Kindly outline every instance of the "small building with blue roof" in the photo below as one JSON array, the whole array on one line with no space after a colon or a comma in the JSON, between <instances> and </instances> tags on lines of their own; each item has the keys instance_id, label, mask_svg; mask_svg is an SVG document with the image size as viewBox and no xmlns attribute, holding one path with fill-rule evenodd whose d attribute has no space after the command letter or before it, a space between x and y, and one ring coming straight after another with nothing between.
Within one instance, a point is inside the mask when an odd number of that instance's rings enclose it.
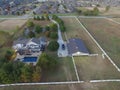
<instances>
[{"instance_id":1,"label":"small building with blue roof","mask_svg":"<svg viewBox=\"0 0 120 90\"><path fill-rule=\"evenodd\" d=\"M86 47L84 43L81 39L77 38L72 38L70 39L69 39L67 44L68 52L69 55L72 56L86 55L89 55L88 49Z\"/></svg>"}]
</instances>

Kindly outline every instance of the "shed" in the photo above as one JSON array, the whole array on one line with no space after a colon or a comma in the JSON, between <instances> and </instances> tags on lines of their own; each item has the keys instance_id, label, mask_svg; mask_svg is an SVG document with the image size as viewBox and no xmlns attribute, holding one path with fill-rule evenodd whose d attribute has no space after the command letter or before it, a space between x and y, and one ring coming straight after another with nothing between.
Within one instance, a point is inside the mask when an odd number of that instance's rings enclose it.
<instances>
[{"instance_id":1,"label":"shed","mask_svg":"<svg viewBox=\"0 0 120 90\"><path fill-rule=\"evenodd\" d=\"M81 39L77 38L73 38L69 39L67 44L68 52L69 55L72 56L86 55L89 55L89 53L84 43Z\"/></svg>"}]
</instances>

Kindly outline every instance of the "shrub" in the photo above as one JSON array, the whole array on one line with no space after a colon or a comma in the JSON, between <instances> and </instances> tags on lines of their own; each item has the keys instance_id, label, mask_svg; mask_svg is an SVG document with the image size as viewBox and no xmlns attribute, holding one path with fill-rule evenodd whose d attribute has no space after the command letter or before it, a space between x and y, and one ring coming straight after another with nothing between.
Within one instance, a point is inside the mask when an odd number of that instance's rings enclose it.
<instances>
[{"instance_id":1,"label":"shrub","mask_svg":"<svg viewBox=\"0 0 120 90\"><path fill-rule=\"evenodd\" d=\"M50 34L50 38L55 39L59 38L58 37L58 33L56 32L51 32Z\"/></svg>"},{"instance_id":2,"label":"shrub","mask_svg":"<svg viewBox=\"0 0 120 90\"><path fill-rule=\"evenodd\" d=\"M48 46L48 49L51 51L57 51L59 47L59 45L57 41L51 41Z\"/></svg>"},{"instance_id":3,"label":"shrub","mask_svg":"<svg viewBox=\"0 0 120 90\"><path fill-rule=\"evenodd\" d=\"M32 21L28 20L27 25L27 27L34 27L34 23Z\"/></svg>"},{"instance_id":4,"label":"shrub","mask_svg":"<svg viewBox=\"0 0 120 90\"><path fill-rule=\"evenodd\" d=\"M42 31L42 27L40 25L36 25L35 28L35 32L37 33L41 33Z\"/></svg>"},{"instance_id":5,"label":"shrub","mask_svg":"<svg viewBox=\"0 0 120 90\"><path fill-rule=\"evenodd\" d=\"M55 68L57 65L57 60L51 57L45 53L42 53L37 64L38 67L39 65L42 69L47 70L51 70L55 69Z\"/></svg>"}]
</instances>

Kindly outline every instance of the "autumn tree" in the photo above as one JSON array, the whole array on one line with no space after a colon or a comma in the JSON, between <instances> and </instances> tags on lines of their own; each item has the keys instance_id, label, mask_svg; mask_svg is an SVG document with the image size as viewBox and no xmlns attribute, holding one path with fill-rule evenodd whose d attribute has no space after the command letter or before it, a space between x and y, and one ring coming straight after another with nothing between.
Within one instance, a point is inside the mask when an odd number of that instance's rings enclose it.
<instances>
[{"instance_id":1,"label":"autumn tree","mask_svg":"<svg viewBox=\"0 0 120 90\"><path fill-rule=\"evenodd\" d=\"M32 81L35 82L39 82L41 78L41 67L40 66L36 66L34 71L33 72L32 77Z\"/></svg>"},{"instance_id":2,"label":"autumn tree","mask_svg":"<svg viewBox=\"0 0 120 90\"><path fill-rule=\"evenodd\" d=\"M39 66L44 70L54 70L54 68L55 68L57 64L57 60L54 58L53 58L45 53L42 53L37 64Z\"/></svg>"}]
</instances>

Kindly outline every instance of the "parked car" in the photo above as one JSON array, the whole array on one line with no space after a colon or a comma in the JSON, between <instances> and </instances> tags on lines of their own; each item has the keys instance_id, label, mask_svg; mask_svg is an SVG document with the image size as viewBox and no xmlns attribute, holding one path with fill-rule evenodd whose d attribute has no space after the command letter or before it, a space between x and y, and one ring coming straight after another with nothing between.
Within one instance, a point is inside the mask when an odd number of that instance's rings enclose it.
<instances>
[{"instance_id":1,"label":"parked car","mask_svg":"<svg viewBox=\"0 0 120 90\"><path fill-rule=\"evenodd\" d=\"M65 50L65 46L66 45L62 44L62 49Z\"/></svg>"}]
</instances>

